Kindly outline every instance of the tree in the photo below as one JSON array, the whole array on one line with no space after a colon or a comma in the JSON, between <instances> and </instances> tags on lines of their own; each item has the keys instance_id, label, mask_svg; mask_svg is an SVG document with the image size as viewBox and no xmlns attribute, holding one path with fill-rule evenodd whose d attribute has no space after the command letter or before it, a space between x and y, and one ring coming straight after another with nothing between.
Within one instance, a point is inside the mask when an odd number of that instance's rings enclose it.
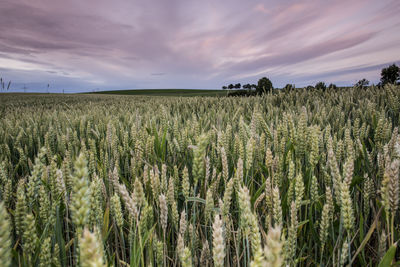
<instances>
[{"instance_id":1,"label":"tree","mask_svg":"<svg viewBox=\"0 0 400 267\"><path fill-rule=\"evenodd\" d=\"M273 89L273 87L272 83L268 78L264 77L260 79L259 78L258 84L256 89L258 94L261 94L269 92Z\"/></svg>"},{"instance_id":2,"label":"tree","mask_svg":"<svg viewBox=\"0 0 400 267\"><path fill-rule=\"evenodd\" d=\"M395 84L399 79L400 74L399 69L400 68L396 65L394 64L386 68L383 68L381 72L381 81L382 85L389 84L387 83Z\"/></svg>"},{"instance_id":3,"label":"tree","mask_svg":"<svg viewBox=\"0 0 400 267\"><path fill-rule=\"evenodd\" d=\"M229 84L228 87L228 89L233 89L234 87L234 85L233 84Z\"/></svg>"},{"instance_id":4,"label":"tree","mask_svg":"<svg viewBox=\"0 0 400 267\"><path fill-rule=\"evenodd\" d=\"M227 89L227 86L222 86L222 89L225 90Z\"/></svg>"},{"instance_id":5,"label":"tree","mask_svg":"<svg viewBox=\"0 0 400 267\"><path fill-rule=\"evenodd\" d=\"M238 84L235 84L234 88L235 86L235 89L240 89L241 88L241 84L240 83L236 83Z\"/></svg>"},{"instance_id":6,"label":"tree","mask_svg":"<svg viewBox=\"0 0 400 267\"><path fill-rule=\"evenodd\" d=\"M290 91L296 88L295 87L295 86L291 84L286 84L284 88L282 88L286 91Z\"/></svg>"},{"instance_id":7,"label":"tree","mask_svg":"<svg viewBox=\"0 0 400 267\"><path fill-rule=\"evenodd\" d=\"M319 82L315 85L315 89L320 90L321 90L325 91L326 89L326 84L323 82Z\"/></svg>"},{"instance_id":8,"label":"tree","mask_svg":"<svg viewBox=\"0 0 400 267\"><path fill-rule=\"evenodd\" d=\"M250 89L255 89L256 90L257 89L257 85L255 84L251 84L250 87Z\"/></svg>"},{"instance_id":9,"label":"tree","mask_svg":"<svg viewBox=\"0 0 400 267\"><path fill-rule=\"evenodd\" d=\"M246 89L250 90L251 89L251 85L249 84L245 84L242 86L245 90Z\"/></svg>"},{"instance_id":10,"label":"tree","mask_svg":"<svg viewBox=\"0 0 400 267\"><path fill-rule=\"evenodd\" d=\"M336 85L331 83L330 85L329 83L328 89L332 90L336 90L337 88L337 86Z\"/></svg>"},{"instance_id":11,"label":"tree","mask_svg":"<svg viewBox=\"0 0 400 267\"><path fill-rule=\"evenodd\" d=\"M364 78L360 80L354 85L359 88L364 88L369 85L369 81L366 79Z\"/></svg>"}]
</instances>

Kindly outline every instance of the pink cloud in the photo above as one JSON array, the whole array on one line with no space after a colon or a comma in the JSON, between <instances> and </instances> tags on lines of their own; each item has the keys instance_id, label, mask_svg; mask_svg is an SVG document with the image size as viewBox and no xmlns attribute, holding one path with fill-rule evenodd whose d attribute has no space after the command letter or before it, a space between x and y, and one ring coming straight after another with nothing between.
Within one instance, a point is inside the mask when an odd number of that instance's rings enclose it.
<instances>
[{"instance_id":1,"label":"pink cloud","mask_svg":"<svg viewBox=\"0 0 400 267\"><path fill-rule=\"evenodd\" d=\"M24 77L36 77L35 82L42 74L44 82L50 77L65 82L65 77L59 78L58 74L66 72L86 83L98 80L109 86L132 87L148 85L159 87L173 87L175 83L187 86L218 87L222 81L246 77L265 72L278 75L277 80L281 83L303 81L296 70L300 68L308 75L319 75L323 80L325 74L312 64L327 64L336 69L330 73L340 72L344 65L339 61L346 57L354 68L361 65L376 66L387 63L390 55L394 61L400 60L400 36L391 33L400 32L400 2L396 0L372 0L334 1L312 0L303 1L275 0L271 1L205 0L200 2L192 0L152 0L137 2L126 0L118 0L111 2L104 0L72 0L67 2L48 0L29 1L25 0L1 0L0 7L0 67L16 79L20 79L17 65L1 65L1 59L11 59L15 62L27 63L38 68ZM162 73L165 75L151 75L155 73ZM313 73L306 73L311 68ZM375 54L373 59L368 55ZM39 70L47 70L40 74Z\"/></svg>"},{"instance_id":2,"label":"pink cloud","mask_svg":"<svg viewBox=\"0 0 400 267\"><path fill-rule=\"evenodd\" d=\"M257 4L254 8L255 11L267 14L269 14L271 11L265 7L265 5L261 3Z\"/></svg>"}]
</instances>

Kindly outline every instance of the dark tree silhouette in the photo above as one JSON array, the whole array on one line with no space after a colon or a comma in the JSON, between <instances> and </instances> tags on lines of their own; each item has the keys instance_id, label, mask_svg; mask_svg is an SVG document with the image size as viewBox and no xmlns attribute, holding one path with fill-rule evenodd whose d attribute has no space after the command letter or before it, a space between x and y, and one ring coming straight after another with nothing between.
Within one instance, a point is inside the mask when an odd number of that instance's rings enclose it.
<instances>
[{"instance_id":1,"label":"dark tree silhouette","mask_svg":"<svg viewBox=\"0 0 400 267\"><path fill-rule=\"evenodd\" d=\"M323 82L319 82L315 85L315 89L320 90L326 90L326 84Z\"/></svg>"},{"instance_id":2,"label":"dark tree silhouette","mask_svg":"<svg viewBox=\"0 0 400 267\"><path fill-rule=\"evenodd\" d=\"M245 90L246 89L250 90L251 89L251 85L249 84L245 84L242 86Z\"/></svg>"},{"instance_id":3,"label":"dark tree silhouette","mask_svg":"<svg viewBox=\"0 0 400 267\"><path fill-rule=\"evenodd\" d=\"M330 85L329 83L328 89L332 90L336 90L337 88L337 86L336 85L331 83Z\"/></svg>"},{"instance_id":4,"label":"dark tree silhouette","mask_svg":"<svg viewBox=\"0 0 400 267\"><path fill-rule=\"evenodd\" d=\"M286 84L284 88L282 88L286 91L290 91L295 89L295 85L290 84Z\"/></svg>"},{"instance_id":5,"label":"dark tree silhouette","mask_svg":"<svg viewBox=\"0 0 400 267\"><path fill-rule=\"evenodd\" d=\"M399 80L400 73L399 72L399 67L396 65L394 64L386 68L383 68L381 72L381 84L384 85L389 83L394 84Z\"/></svg>"},{"instance_id":6,"label":"dark tree silhouette","mask_svg":"<svg viewBox=\"0 0 400 267\"><path fill-rule=\"evenodd\" d=\"M256 89L258 94L261 94L266 93L272 91L273 87L272 83L268 78L264 77L258 81L257 89L256 87Z\"/></svg>"},{"instance_id":7,"label":"dark tree silhouette","mask_svg":"<svg viewBox=\"0 0 400 267\"><path fill-rule=\"evenodd\" d=\"M369 81L366 79L364 78L360 80L354 85L359 88L364 88L368 86L369 85Z\"/></svg>"},{"instance_id":8,"label":"dark tree silhouette","mask_svg":"<svg viewBox=\"0 0 400 267\"><path fill-rule=\"evenodd\" d=\"M238 84L235 84L234 88L236 89L240 89L241 88L241 84L240 83L236 83Z\"/></svg>"}]
</instances>

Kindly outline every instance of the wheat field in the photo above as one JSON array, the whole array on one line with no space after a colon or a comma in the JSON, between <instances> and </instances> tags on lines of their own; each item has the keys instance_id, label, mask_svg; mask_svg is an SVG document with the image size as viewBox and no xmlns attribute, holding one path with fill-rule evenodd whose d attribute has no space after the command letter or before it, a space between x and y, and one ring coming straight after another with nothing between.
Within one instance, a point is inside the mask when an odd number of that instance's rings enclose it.
<instances>
[{"instance_id":1,"label":"wheat field","mask_svg":"<svg viewBox=\"0 0 400 267\"><path fill-rule=\"evenodd\" d=\"M260 97L180 97L89 95L28 95L4 94L0 96L0 266L252 266L389 266L398 264L400 260L397 243L400 237L399 192L400 139L399 135L400 87L391 85L382 88L340 88L336 90L297 90L276 92Z\"/></svg>"}]
</instances>

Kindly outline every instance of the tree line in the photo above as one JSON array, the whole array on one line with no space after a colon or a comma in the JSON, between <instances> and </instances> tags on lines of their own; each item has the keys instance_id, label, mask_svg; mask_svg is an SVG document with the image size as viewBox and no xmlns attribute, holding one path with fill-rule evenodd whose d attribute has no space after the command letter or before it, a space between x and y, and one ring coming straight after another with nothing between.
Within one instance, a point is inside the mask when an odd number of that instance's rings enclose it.
<instances>
[{"instance_id":1,"label":"tree line","mask_svg":"<svg viewBox=\"0 0 400 267\"><path fill-rule=\"evenodd\" d=\"M265 93L271 92L274 88L272 83L270 79L266 77L261 77L263 78L259 79L257 84L253 84L247 83L242 86L241 83L231 84L222 86L222 90L228 90L237 89L234 91L229 92L228 96L242 96L261 95ZM400 84L400 68L395 64L393 64L381 70L381 77L380 82L375 86L381 87L387 84ZM337 89L337 85L333 84L326 85L325 82L319 81L314 86L310 85L304 88L309 90L313 89L321 90L332 89ZM364 88L370 85L370 81L364 78L353 85L359 88ZM287 91L292 90L296 88L294 84L286 84L282 89ZM238 90L239 89L245 89L243 90Z\"/></svg>"}]
</instances>

